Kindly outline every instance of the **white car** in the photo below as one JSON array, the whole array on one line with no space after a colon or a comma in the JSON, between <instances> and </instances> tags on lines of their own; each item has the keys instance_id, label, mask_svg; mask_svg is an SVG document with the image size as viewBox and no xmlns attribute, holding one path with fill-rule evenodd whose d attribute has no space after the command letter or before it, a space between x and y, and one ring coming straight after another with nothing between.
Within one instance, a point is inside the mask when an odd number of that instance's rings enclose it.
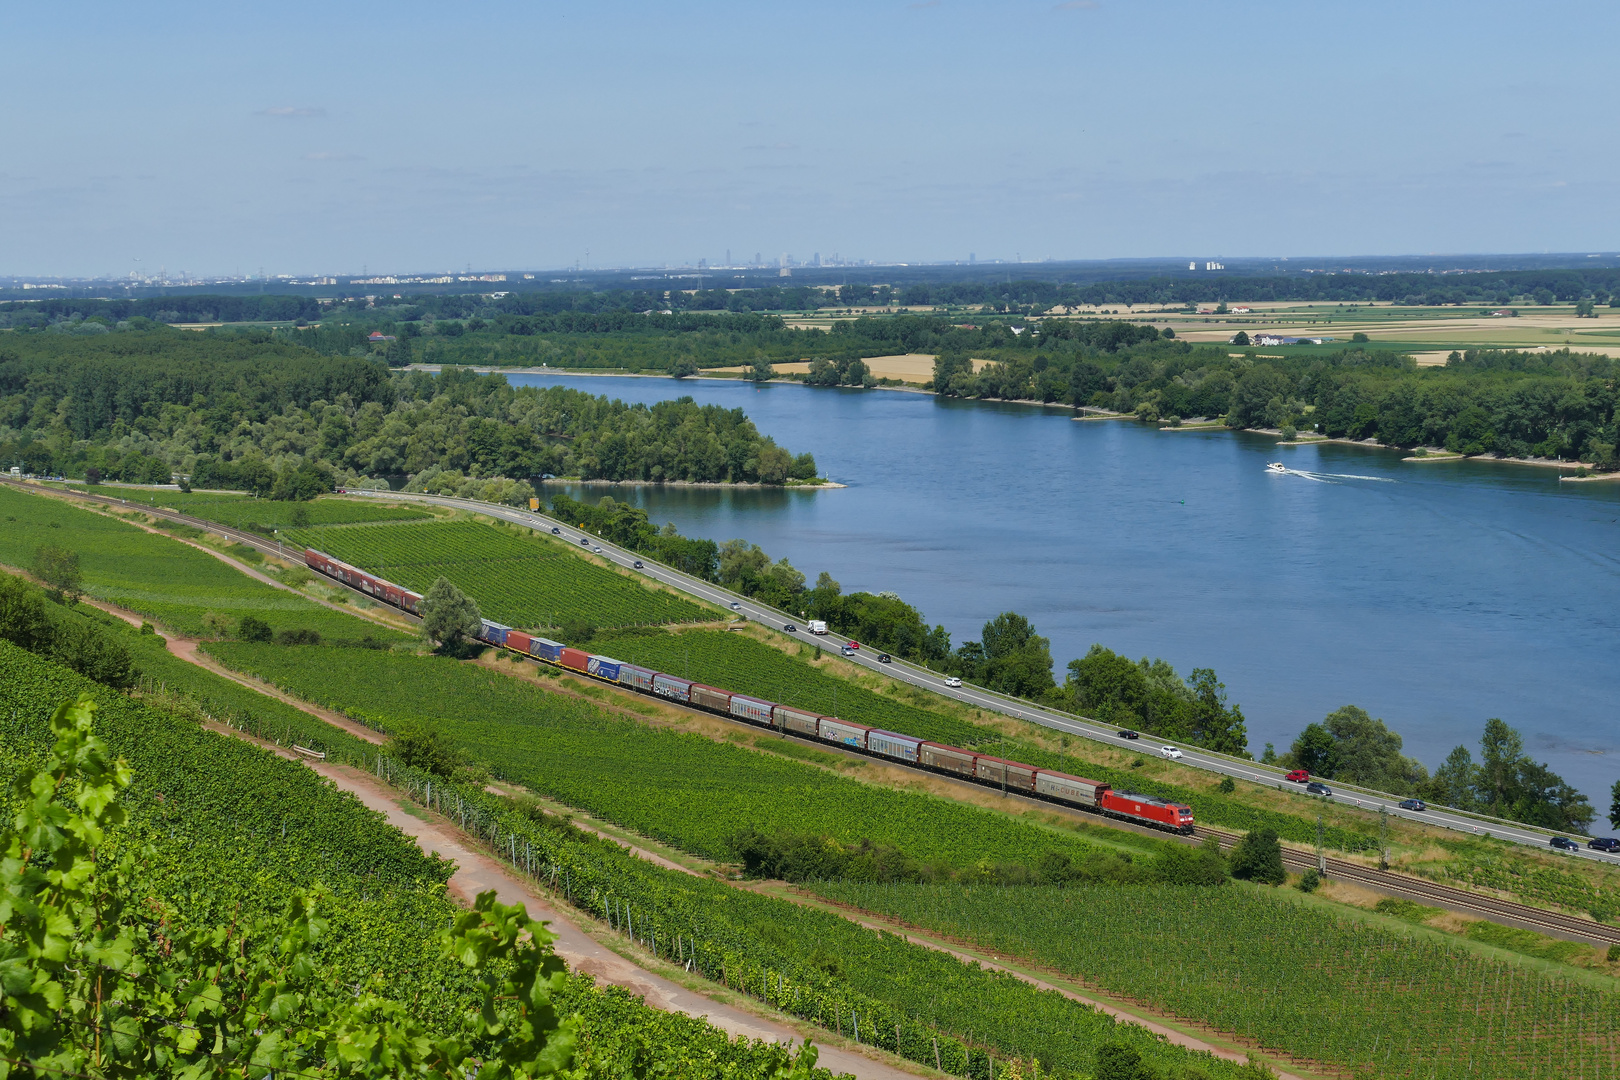
<instances>
[{"instance_id":1,"label":"white car","mask_svg":"<svg viewBox=\"0 0 1620 1080\"><path fill-rule=\"evenodd\" d=\"M599 546L593 546L592 549L593 553L602 554L605 550Z\"/></svg>"},{"instance_id":2,"label":"white car","mask_svg":"<svg viewBox=\"0 0 1620 1080\"><path fill-rule=\"evenodd\" d=\"M1166 745L1161 747L1160 752L1162 756L1168 759L1180 759L1184 756L1176 746Z\"/></svg>"},{"instance_id":3,"label":"white car","mask_svg":"<svg viewBox=\"0 0 1620 1080\"><path fill-rule=\"evenodd\" d=\"M962 680L958 677L951 676L953 677L947 677L944 681L944 685L951 688L960 688L962 685Z\"/></svg>"},{"instance_id":4,"label":"white car","mask_svg":"<svg viewBox=\"0 0 1620 1080\"><path fill-rule=\"evenodd\" d=\"M740 610L741 606L740 601L732 601L729 606L731 610L736 611Z\"/></svg>"}]
</instances>

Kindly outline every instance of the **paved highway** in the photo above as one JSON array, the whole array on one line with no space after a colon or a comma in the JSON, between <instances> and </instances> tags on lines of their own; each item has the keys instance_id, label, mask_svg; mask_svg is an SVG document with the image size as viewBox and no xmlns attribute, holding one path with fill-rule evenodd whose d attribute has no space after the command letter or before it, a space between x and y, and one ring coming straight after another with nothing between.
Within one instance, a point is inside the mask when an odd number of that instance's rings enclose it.
<instances>
[{"instance_id":1,"label":"paved highway","mask_svg":"<svg viewBox=\"0 0 1620 1080\"><path fill-rule=\"evenodd\" d=\"M353 494L433 503L454 509L464 509L556 534L616 564L778 631L791 623L801 639L837 648L853 643L838 634L810 636L796 616L760 604L727 589L654 562L557 519L537 512L446 496L397 492L349 491ZM978 708L1004 714L1121 749L1149 755L1165 753L1165 745L1146 738L1134 739L1120 736L1115 728L969 685L951 688L940 674L901 660L879 662L875 651L861 647L846 658L858 666ZM1396 817L1472 835L1484 835L1546 849L1552 833L1516 823L1435 807L1422 812L1399 809L1397 796L1361 789L1349 789L1339 785L1331 796L1307 796L1374 811L1381 809ZM1256 783L1279 787L1286 785L1283 770L1197 748L1177 745L1173 750L1180 763ZM1576 837L1584 845L1567 856L1613 862L1617 857L1584 848L1585 837Z\"/></svg>"}]
</instances>

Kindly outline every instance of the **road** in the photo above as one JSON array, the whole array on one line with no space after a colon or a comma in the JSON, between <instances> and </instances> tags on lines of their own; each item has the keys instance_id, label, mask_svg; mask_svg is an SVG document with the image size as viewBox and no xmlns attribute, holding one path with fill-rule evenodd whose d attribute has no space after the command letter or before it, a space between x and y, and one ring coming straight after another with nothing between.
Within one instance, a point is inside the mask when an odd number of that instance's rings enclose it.
<instances>
[{"instance_id":1,"label":"road","mask_svg":"<svg viewBox=\"0 0 1620 1080\"><path fill-rule=\"evenodd\" d=\"M677 571L539 512L445 496L398 492L352 491L348 494L426 502L477 513L559 535L613 563L782 633L787 625L795 626L794 636L834 649L852 644L851 640L837 634L809 636L798 617L769 607L713 583ZM857 666L971 706L1013 717L1119 749L1149 754L1164 753L1161 744L1121 736L1115 728L971 685L948 687L939 673L899 659L881 663L871 649L858 648L845 657ZM1422 812L1399 808L1400 796L1340 785L1329 796L1306 796L1375 812L1381 809L1393 817L1476 836L1484 835L1537 848L1548 849L1551 832L1520 824L1433 806ZM1193 747L1177 746L1172 749L1181 764L1280 789L1288 784L1282 769ZM1603 862L1614 862L1617 857L1582 847L1565 855ZM1584 844L1586 837L1568 834Z\"/></svg>"}]
</instances>

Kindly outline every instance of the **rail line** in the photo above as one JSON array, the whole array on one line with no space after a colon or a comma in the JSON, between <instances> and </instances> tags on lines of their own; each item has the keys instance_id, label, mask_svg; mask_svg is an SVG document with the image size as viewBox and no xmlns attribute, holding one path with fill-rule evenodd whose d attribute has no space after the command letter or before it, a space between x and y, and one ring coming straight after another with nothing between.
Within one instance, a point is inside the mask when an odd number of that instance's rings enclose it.
<instances>
[{"instance_id":1,"label":"rail line","mask_svg":"<svg viewBox=\"0 0 1620 1080\"><path fill-rule=\"evenodd\" d=\"M1338 858L1326 857L1326 877L1367 887L1374 890L1567 940L1599 945L1620 944L1620 927L1491 897L1401 873L1379 870ZM262 535L182 513L96 493L50 488L44 490L107 506L137 508L152 515L221 535L267 554L287 559L286 551ZM1117 828L1168 839L1166 832L1123 820L1086 812L1086 820L1095 819ZM1285 866L1298 872L1317 866L1315 855L1284 847L1282 853ZM1231 848L1242 838L1240 834L1198 825L1188 842L1213 835L1224 848ZM1081 810L1014 792L1006 793L1046 808L1063 807L1079 814ZM825 749L846 749L784 733L789 738ZM365 593L330 578L322 580L361 596ZM401 609L388 609L414 623L421 618ZM983 786L940 774L944 778L978 789ZM744 727L757 728L727 715L720 717ZM26 490L32 486L4 480ZM682 702L659 698L678 707ZM702 710L705 715L721 715Z\"/></svg>"},{"instance_id":2,"label":"rail line","mask_svg":"<svg viewBox=\"0 0 1620 1080\"><path fill-rule=\"evenodd\" d=\"M1490 921L1521 928L1563 939L1598 945L1620 944L1620 928L1577 917L1496 898L1397 872L1376 869L1338 858L1326 857L1325 877L1356 884L1381 892L1484 918ZM1283 864L1291 870L1303 871L1317 866L1316 855L1283 847ZM1197 837L1213 836L1226 848L1236 845L1241 834L1199 826L1194 833Z\"/></svg>"}]
</instances>

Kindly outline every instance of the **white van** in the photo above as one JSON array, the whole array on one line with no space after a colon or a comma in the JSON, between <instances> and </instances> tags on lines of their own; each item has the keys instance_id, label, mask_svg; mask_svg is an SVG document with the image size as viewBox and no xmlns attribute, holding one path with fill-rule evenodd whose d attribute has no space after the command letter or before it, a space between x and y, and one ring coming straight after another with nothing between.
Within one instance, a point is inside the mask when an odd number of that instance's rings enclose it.
<instances>
[{"instance_id":1,"label":"white van","mask_svg":"<svg viewBox=\"0 0 1620 1080\"><path fill-rule=\"evenodd\" d=\"M808 631L813 635L826 635L828 632L827 622L819 620L810 620L807 624Z\"/></svg>"}]
</instances>

